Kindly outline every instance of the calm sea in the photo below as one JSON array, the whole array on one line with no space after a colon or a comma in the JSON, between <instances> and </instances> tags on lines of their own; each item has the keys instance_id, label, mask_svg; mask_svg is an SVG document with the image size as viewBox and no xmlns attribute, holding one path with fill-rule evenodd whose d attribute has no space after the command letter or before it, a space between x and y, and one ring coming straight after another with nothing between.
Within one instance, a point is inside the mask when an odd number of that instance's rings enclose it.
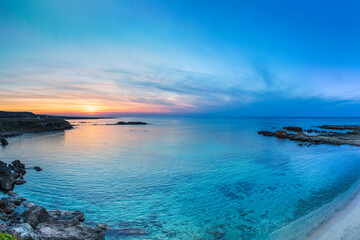
<instances>
[{"instance_id":1,"label":"calm sea","mask_svg":"<svg viewBox=\"0 0 360 240\"><path fill-rule=\"evenodd\" d=\"M143 229L149 234L142 236L126 236L113 233L108 234L107 239L267 239L271 233L305 217L324 206L331 207L337 198L342 205L346 204L347 191L360 179L360 148L351 146L334 146L322 145L302 147L295 142L257 135L258 130L275 130L287 125L308 128L324 124L360 124L360 119L352 118L123 118L119 119L69 121L79 125L73 130L25 135L9 139L9 145L0 149L0 160L9 162L18 158L28 166L40 165L44 170L40 172L29 170L26 176L27 184L16 187L15 191L25 197L48 208L84 211L88 222L107 223L110 227L118 229ZM91 124L113 123L120 121L136 120L149 122L147 126L111 126ZM306 221L299 221L296 231L308 228ZM319 214L318 221L323 221L323 214Z\"/></svg>"}]
</instances>

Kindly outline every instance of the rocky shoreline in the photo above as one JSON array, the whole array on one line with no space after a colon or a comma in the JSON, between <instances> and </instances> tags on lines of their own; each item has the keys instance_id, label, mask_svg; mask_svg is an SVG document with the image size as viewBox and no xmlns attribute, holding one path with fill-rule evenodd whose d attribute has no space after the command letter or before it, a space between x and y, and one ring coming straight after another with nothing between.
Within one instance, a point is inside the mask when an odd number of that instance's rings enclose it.
<instances>
[{"instance_id":1,"label":"rocky shoreline","mask_svg":"<svg viewBox=\"0 0 360 240\"><path fill-rule=\"evenodd\" d=\"M304 145L303 143L307 143L305 145L309 146L313 144L318 145L318 144L341 145L345 145L360 146L360 126L354 125L324 125L316 127L320 129L333 130L337 131L329 131L313 129L308 129L304 130L300 127L283 127L284 130L278 130L274 132L268 131L260 131L257 133L265 136L274 137L284 139L288 139L292 141L298 141L300 146ZM346 132L340 132L344 130L350 130Z\"/></svg>"},{"instance_id":2,"label":"rocky shoreline","mask_svg":"<svg viewBox=\"0 0 360 240\"><path fill-rule=\"evenodd\" d=\"M105 238L105 230L108 229L106 224L100 224L93 226L85 223L84 213L77 211L48 210L43 207L33 203L24 198L20 197L12 191L16 185L26 183L23 176L26 174L25 165L18 160L16 160L9 164L0 161L0 187L2 192L8 195L0 200L0 232L7 233L19 240L38 240L42 239L47 240L100 240ZM34 167L34 170L39 171L41 167Z\"/></svg>"},{"instance_id":3,"label":"rocky shoreline","mask_svg":"<svg viewBox=\"0 0 360 240\"><path fill-rule=\"evenodd\" d=\"M54 118L50 119L26 118L0 118L0 144L4 146L9 144L5 138L18 136L25 133L35 133L49 131L55 131L72 129L74 127L70 123L63 119L58 119Z\"/></svg>"}]
</instances>

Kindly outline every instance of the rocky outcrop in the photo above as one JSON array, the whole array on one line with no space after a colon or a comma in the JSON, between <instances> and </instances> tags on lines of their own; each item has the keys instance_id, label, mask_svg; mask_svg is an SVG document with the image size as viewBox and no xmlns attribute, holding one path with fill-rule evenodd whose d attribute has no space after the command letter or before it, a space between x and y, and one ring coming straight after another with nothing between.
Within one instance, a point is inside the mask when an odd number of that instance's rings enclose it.
<instances>
[{"instance_id":1,"label":"rocky outcrop","mask_svg":"<svg viewBox=\"0 0 360 240\"><path fill-rule=\"evenodd\" d=\"M18 118L0 118L0 137L10 137L17 136L23 133L34 133L39 132L50 131L65 130L73 128L71 124L63 119L40 119L34 118L36 119Z\"/></svg>"},{"instance_id":2,"label":"rocky outcrop","mask_svg":"<svg viewBox=\"0 0 360 240\"><path fill-rule=\"evenodd\" d=\"M318 144L341 145L347 145L360 146L360 132L356 131L345 133L331 132L321 131L321 133L316 135L307 135L304 133L300 132L296 134L289 133L285 131L281 130L276 132L264 131L260 131L257 133L266 136L287 139L294 141L311 143L316 145ZM319 133L319 130L314 132Z\"/></svg>"},{"instance_id":3,"label":"rocky outcrop","mask_svg":"<svg viewBox=\"0 0 360 240\"><path fill-rule=\"evenodd\" d=\"M123 122L125 121L118 121L120 122L109 124L91 124L95 126L100 125L146 125L149 123L137 121Z\"/></svg>"},{"instance_id":4,"label":"rocky outcrop","mask_svg":"<svg viewBox=\"0 0 360 240\"><path fill-rule=\"evenodd\" d=\"M0 225L0 231L10 234L20 240L75 240L102 240L105 236L105 230L97 226L92 226L84 223L85 218L83 213L79 211L46 210L43 206L39 206L27 201L23 198L12 198L8 197L0 200L0 210L2 215L1 219L4 223ZM13 209L18 208L16 212Z\"/></svg>"},{"instance_id":5,"label":"rocky outcrop","mask_svg":"<svg viewBox=\"0 0 360 240\"><path fill-rule=\"evenodd\" d=\"M12 112L4 111L0 111L0 118L34 118L38 117L33 113L29 112Z\"/></svg>"},{"instance_id":6,"label":"rocky outcrop","mask_svg":"<svg viewBox=\"0 0 360 240\"><path fill-rule=\"evenodd\" d=\"M303 131L301 127L291 126L287 127L283 127L283 129L294 132L302 132Z\"/></svg>"},{"instance_id":7,"label":"rocky outcrop","mask_svg":"<svg viewBox=\"0 0 360 240\"><path fill-rule=\"evenodd\" d=\"M15 185L20 185L26 183L26 181L22 177L26 174L25 165L18 160L14 160L11 164L8 164L2 161L0 161L0 190L4 192L6 192L10 191L14 189Z\"/></svg>"},{"instance_id":8,"label":"rocky outcrop","mask_svg":"<svg viewBox=\"0 0 360 240\"><path fill-rule=\"evenodd\" d=\"M354 125L324 125L320 126L317 127L324 129L341 130L360 130L360 126Z\"/></svg>"},{"instance_id":9,"label":"rocky outcrop","mask_svg":"<svg viewBox=\"0 0 360 240\"><path fill-rule=\"evenodd\" d=\"M104 228L105 224L98 226L92 226L84 223L85 218L83 213L79 211L46 210L43 206L36 205L28 201L24 198L19 197L11 191L16 184L22 184L26 182L22 177L26 174L25 165L17 159L10 164L0 161L0 186L2 191L8 193L12 197L5 197L0 200L0 210L2 225L0 222L0 230L1 232L10 234L19 240L97 240L104 239L105 233Z\"/></svg>"}]
</instances>

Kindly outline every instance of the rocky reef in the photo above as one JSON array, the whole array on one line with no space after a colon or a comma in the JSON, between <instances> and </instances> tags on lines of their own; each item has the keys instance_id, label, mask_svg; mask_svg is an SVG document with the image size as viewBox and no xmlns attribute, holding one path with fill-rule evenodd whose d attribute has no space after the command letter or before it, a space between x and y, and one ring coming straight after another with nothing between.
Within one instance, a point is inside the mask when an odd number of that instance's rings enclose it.
<instances>
[{"instance_id":1,"label":"rocky reef","mask_svg":"<svg viewBox=\"0 0 360 240\"><path fill-rule=\"evenodd\" d=\"M360 146L360 131L360 126L354 125L323 125L317 127L322 129L341 130L352 130L347 132L321 131L312 129L308 129L303 132L303 129L300 127L284 127L283 129L294 132L296 133L290 133L284 130L278 130L274 132L268 131L260 131L257 133L266 136L287 139L294 141L302 142L306 142L312 144L346 145Z\"/></svg>"},{"instance_id":2,"label":"rocky reef","mask_svg":"<svg viewBox=\"0 0 360 240\"><path fill-rule=\"evenodd\" d=\"M116 123L104 124L91 124L95 126L100 125L146 125L149 123L137 121L131 121L127 122L123 121L120 121Z\"/></svg>"},{"instance_id":3,"label":"rocky reef","mask_svg":"<svg viewBox=\"0 0 360 240\"><path fill-rule=\"evenodd\" d=\"M91 225L84 223L85 218L83 213L79 211L48 210L43 207L33 203L24 198L20 197L12 191L15 185L27 183L23 178L26 173L25 165L18 160L16 160L9 164L0 161L0 170L1 188L2 192L7 193L10 197L3 197L0 201L0 231L11 235L18 240L94 240L99 240L104 239L107 228L106 224ZM42 168L37 166L34 170Z\"/></svg>"},{"instance_id":4,"label":"rocky reef","mask_svg":"<svg viewBox=\"0 0 360 240\"><path fill-rule=\"evenodd\" d=\"M120 121L115 124L116 125L147 125L147 124L146 122L132 121L128 122Z\"/></svg>"}]
</instances>

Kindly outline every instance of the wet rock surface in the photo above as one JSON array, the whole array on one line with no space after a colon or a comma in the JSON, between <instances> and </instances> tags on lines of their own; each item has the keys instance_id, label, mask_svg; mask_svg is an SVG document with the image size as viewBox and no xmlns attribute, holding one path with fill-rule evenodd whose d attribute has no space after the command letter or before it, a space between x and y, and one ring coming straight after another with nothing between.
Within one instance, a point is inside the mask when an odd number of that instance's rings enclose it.
<instances>
[{"instance_id":1,"label":"wet rock surface","mask_svg":"<svg viewBox=\"0 0 360 240\"><path fill-rule=\"evenodd\" d=\"M306 133L302 132L294 131L294 127L291 127L292 131L298 133L290 133L284 130L279 130L274 132L270 131L258 131L258 134L265 136L267 136L279 138L288 139L292 141L304 142L309 143L306 146L322 144L335 145L347 145L360 146L360 131L360 126L352 125L323 125L318 128L337 130L352 130L344 133L342 132L337 132L329 131L331 132L309 129L305 131ZM310 133L312 135L307 135Z\"/></svg>"}]
</instances>

